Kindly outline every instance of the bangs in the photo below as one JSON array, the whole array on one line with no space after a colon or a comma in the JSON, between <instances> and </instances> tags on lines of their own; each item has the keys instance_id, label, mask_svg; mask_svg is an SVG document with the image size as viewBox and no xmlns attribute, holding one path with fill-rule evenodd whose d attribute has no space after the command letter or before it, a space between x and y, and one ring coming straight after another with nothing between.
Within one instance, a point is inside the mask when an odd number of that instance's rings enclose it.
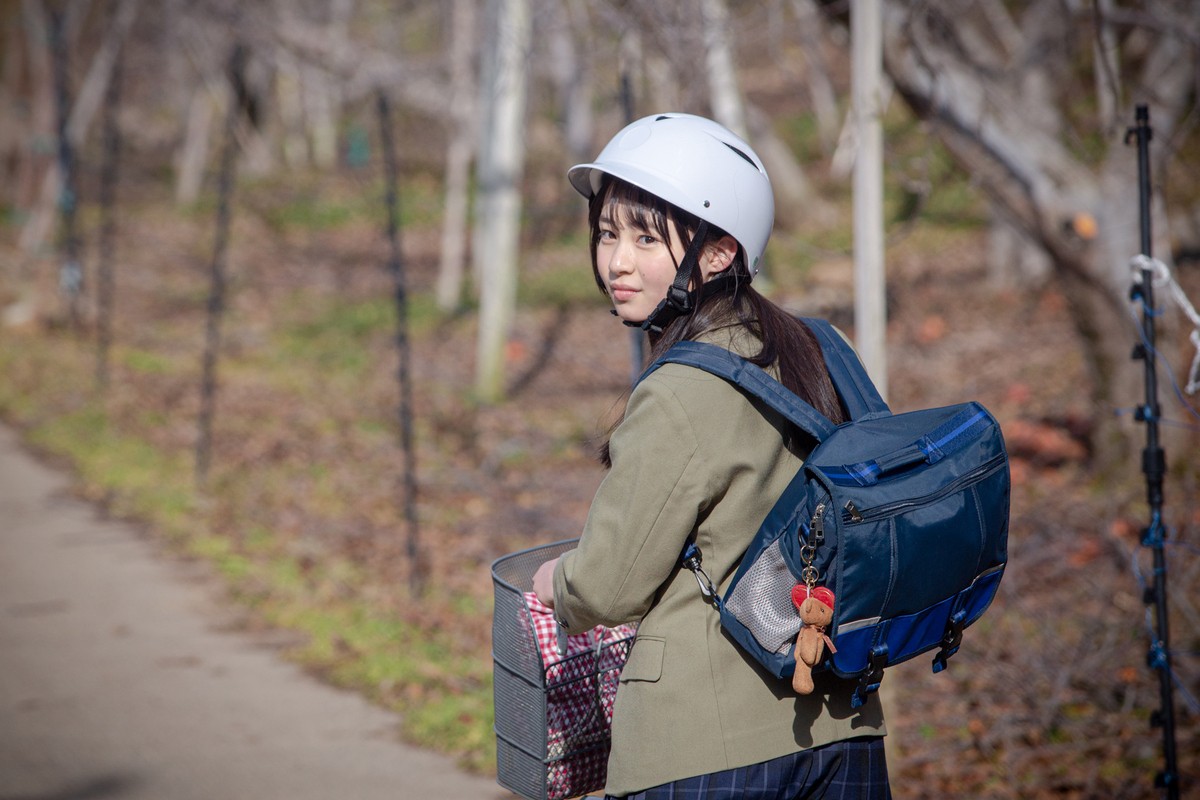
<instances>
[{"instance_id":1,"label":"bangs","mask_svg":"<svg viewBox=\"0 0 1200 800\"><path fill-rule=\"evenodd\" d=\"M695 228L690 215L676 208L652 193L606 174L603 178L600 187L589 203L590 251L594 278L602 293L607 294L597 263L597 251L603 222L657 234L658 238L666 242L671 242L670 230L673 221L677 238L686 246L690 243L692 232Z\"/></svg>"},{"instance_id":2,"label":"bangs","mask_svg":"<svg viewBox=\"0 0 1200 800\"><path fill-rule=\"evenodd\" d=\"M614 224L660 234L660 238L669 241L668 204L660 198L638 187L623 181L612 181L599 193L602 199L596 221L607 220Z\"/></svg>"},{"instance_id":3,"label":"bangs","mask_svg":"<svg viewBox=\"0 0 1200 800\"><path fill-rule=\"evenodd\" d=\"M671 232L673 227L676 240L686 251L702 221L700 218L635 185L605 174L598 190L589 201L590 253L593 276L600 291L608 295L599 271L597 252L601 231L604 224L626 227L653 233L664 242L672 242ZM744 250L739 243L732 267L732 274L749 278L746 271ZM709 223L707 239L711 241L727 235L725 231ZM678 268L673 249L670 255ZM700 281L698 267L695 280Z\"/></svg>"}]
</instances>

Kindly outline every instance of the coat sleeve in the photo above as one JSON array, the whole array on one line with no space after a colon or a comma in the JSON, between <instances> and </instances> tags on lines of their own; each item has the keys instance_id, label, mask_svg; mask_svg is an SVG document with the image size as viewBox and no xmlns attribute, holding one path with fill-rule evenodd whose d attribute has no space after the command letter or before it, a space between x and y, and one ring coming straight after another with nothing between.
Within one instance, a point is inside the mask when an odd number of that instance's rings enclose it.
<instances>
[{"instance_id":1,"label":"coat sleeve","mask_svg":"<svg viewBox=\"0 0 1200 800\"><path fill-rule=\"evenodd\" d=\"M713 497L713 478L707 474L692 416L672 389L651 376L632 394L624 419L610 439L611 467L594 498L578 548L563 555L554 574L555 614L567 630L578 631L598 625L612 626L638 620L649 610L659 589L675 570L683 547Z\"/></svg>"}]
</instances>

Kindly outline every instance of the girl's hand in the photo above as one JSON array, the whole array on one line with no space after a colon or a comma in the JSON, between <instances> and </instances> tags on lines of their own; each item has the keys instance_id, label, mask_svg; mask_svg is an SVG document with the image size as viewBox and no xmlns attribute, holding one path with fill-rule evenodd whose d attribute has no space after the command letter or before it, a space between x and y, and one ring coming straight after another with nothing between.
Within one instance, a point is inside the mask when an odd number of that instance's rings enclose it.
<instances>
[{"instance_id":1,"label":"girl's hand","mask_svg":"<svg viewBox=\"0 0 1200 800\"><path fill-rule=\"evenodd\" d=\"M550 608L554 608L553 579L554 571L559 559L555 558L542 564L533 575L532 589L541 603Z\"/></svg>"}]
</instances>

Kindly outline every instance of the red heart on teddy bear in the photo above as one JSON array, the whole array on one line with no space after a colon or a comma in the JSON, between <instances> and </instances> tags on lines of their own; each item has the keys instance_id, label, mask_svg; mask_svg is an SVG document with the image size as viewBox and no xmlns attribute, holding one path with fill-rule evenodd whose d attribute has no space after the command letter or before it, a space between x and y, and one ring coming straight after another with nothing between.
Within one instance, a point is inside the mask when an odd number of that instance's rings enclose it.
<instances>
[{"instance_id":1,"label":"red heart on teddy bear","mask_svg":"<svg viewBox=\"0 0 1200 800\"><path fill-rule=\"evenodd\" d=\"M818 586L813 588L811 595L813 598L832 609L835 601L833 592L825 586ZM796 584L792 590L792 602L798 610L803 602L810 596L808 588L805 584Z\"/></svg>"}]
</instances>

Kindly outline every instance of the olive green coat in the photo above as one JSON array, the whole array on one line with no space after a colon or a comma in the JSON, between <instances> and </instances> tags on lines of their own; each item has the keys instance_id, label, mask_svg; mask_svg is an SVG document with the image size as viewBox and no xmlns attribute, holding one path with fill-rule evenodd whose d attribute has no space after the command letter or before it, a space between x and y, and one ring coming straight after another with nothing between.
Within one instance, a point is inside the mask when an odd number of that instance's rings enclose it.
<instances>
[{"instance_id":1,"label":"olive green coat","mask_svg":"<svg viewBox=\"0 0 1200 800\"><path fill-rule=\"evenodd\" d=\"M754 404L726 381L690 367L665 365L642 382L631 395L624 418L610 440L612 466L595 496L578 548L564 555L553 575L556 614L569 631L636 621L641 625L616 696L607 792L619 796L682 778L752 764L843 739L884 734L882 712L875 696L861 709L850 708L850 685L826 673L817 677L815 693L799 698L789 684L764 672L721 631L717 612L702 600L694 574L677 566L684 543L694 535L706 570L723 593L757 527L803 461L783 446L781 417ZM707 340L742 353L756 352L758 344L733 327L706 336Z\"/></svg>"}]
</instances>

